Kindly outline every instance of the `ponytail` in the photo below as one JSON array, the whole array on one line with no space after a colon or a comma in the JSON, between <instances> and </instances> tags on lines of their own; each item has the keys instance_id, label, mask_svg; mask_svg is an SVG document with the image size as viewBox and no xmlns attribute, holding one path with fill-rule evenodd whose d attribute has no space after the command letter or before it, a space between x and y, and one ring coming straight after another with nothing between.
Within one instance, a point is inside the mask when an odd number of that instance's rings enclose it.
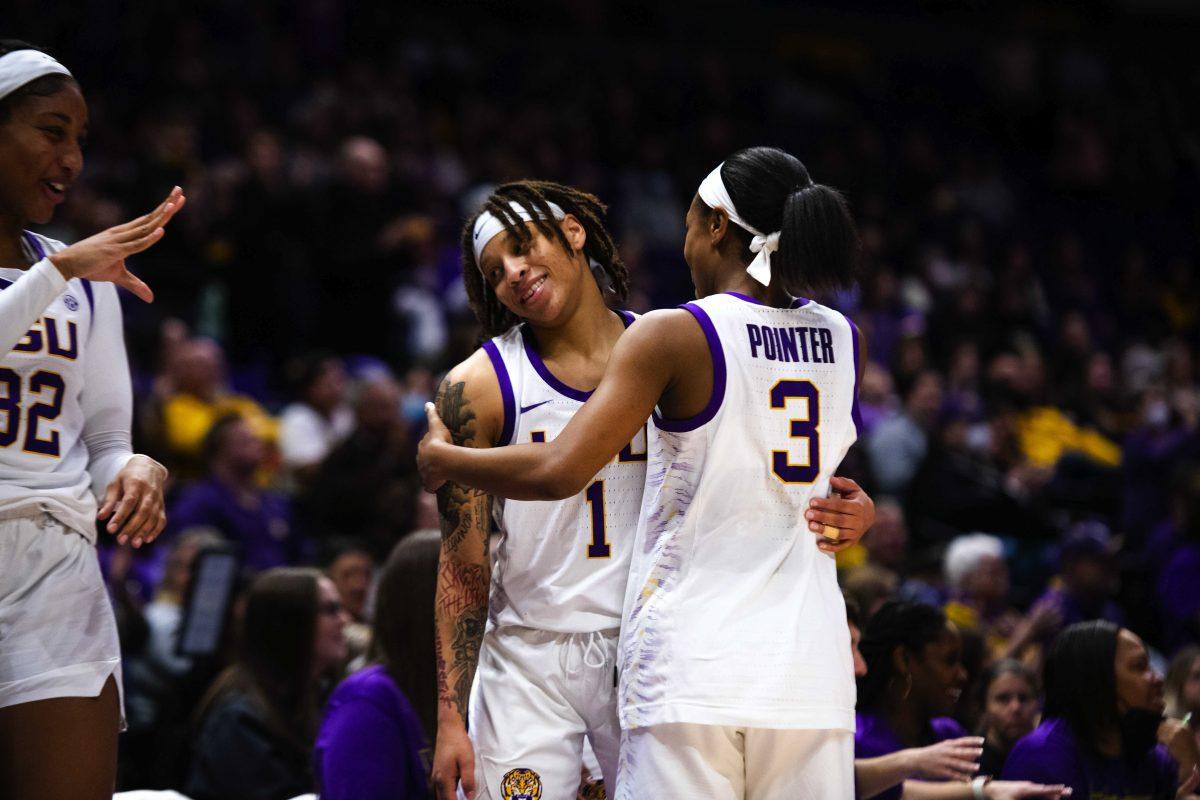
<instances>
[{"instance_id":1,"label":"ponytail","mask_svg":"<svg viewBox=\"0 0 1200 800\"><path fill-rule=\"evenodd\" d=\"M857 280L860 266L861 246L856 227L844 198L836 189L820 184L810 183L791 192L784 203L779 248L772 262L773 273L787 292L793 295L848 288Z\"/></svg>"},{"instance_id":2,"label":"ponytail","mask_svg":"<svg viewBox=\"0 0 1200 800\"><path fill-rule=\"evenodd\" d=\"M751 227L765 233L780 231L779 247L771 259L772 282L777 281L791 295L804 295L818 291L848 288L858 279L861 247L856 227L845 200L837 190L814 182L804 164L787 152L774 147L754 147L740 150L725 160L720 171L721 180L738 212ZM744 260L748 264L754 255L749 249L752 234L736 225L731 228L745 245Z\"/></svg>"}]
</instances>

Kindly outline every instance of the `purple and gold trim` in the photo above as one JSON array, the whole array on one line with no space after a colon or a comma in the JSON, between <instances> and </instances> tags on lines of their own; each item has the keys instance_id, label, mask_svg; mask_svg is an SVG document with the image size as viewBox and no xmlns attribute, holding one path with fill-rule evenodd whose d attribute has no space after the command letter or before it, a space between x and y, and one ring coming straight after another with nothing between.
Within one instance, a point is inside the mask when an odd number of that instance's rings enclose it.
<instances>
[{"instance_id":1,"label":"purple and gold trim","mask_svg":"<svg viewBox=\"0 0 1200 800\"><path fill-rule=\"evenodd\" d=\"M749 303L765 307L770 307L760 301L748 295L739 292L729 291L724 293ZM793 298L788 308L792 309L796 309L807 305L810 301L808 298Z\"/></svg>"},{"instance_id":2,"label":"purple and gold trim","mask_svg":"<svg viewBox=\"0 0 1200 800\"><path fill-rule=\"evenodd\" d=\"M560 394L579 402L585 402L592 396L592 391L579 390L569 386L553 375L545 364L537 350L536 340L529 325L522 325L521 332L524 349L527 357L537 373L547 385ZM635 320L633 314L623 310L617 310L618 313L627 329Z\"/></svg>"},{"instance_id":3,"label":"purple and gold trim","mask_svg":"<svg viewBox=\"0 0 1200 800\"><path fill-rule=\"evenodd\" d=\"M492 340L487 340L482 345L490 360L496 374L502 395L504 420L500 438L496 445L503 446L510 444L513 435L516 417L516 403L512 383L506 367L497 347Z\"/></svg>"},{"instance_id":4,"label":"purple and gold trim","mask_svg":"<svg viewBox=\"0 0 1200 800\"><path fill-rule=\"evenodd\" d=\"M852 338L852 350L855 373L851 414L856 431L856 436L861 436L862 430L862 419L859 401L859 394L862 376L860 372L860 337L858 328L848 315L843 315L849 326Z\"/></svg>"},{"instance_id":5,"label":"purple and gold trim","mask_svg":"<svg viewBox=\"0 0 1200 800\"><path fill-rule=\"evenodd\" d=\"M692 314L704 332L712 360L713 376L712 392L708 404L699 414L687 419L673 420L660 417L656 410L653 415L653 421L660 430L671 432L685 432L694 430L706 424L714 418L723 401L726 384L726 364L722 344L713 323L705 311L695 303L688 303L679 307Z\"/></svg>"}]
</instances>

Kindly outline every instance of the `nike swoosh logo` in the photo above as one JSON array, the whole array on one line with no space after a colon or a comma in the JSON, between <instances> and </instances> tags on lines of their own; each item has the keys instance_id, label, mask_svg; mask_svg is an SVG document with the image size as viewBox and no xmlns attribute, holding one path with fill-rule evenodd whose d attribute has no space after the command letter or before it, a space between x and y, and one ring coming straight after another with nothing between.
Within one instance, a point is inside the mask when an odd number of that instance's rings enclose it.
<instances>
[{"instance_id":1,"label":"nike swoosh logo","mask_svg":"<svg viewBox=\"0 0 1200 800\"><path fill-rule=\"evenodd\" d=\"M546 400L527 406L521 407L520 413L525 413L547 403L551 402L551 400Z\"/></svg>"}]
</instances>

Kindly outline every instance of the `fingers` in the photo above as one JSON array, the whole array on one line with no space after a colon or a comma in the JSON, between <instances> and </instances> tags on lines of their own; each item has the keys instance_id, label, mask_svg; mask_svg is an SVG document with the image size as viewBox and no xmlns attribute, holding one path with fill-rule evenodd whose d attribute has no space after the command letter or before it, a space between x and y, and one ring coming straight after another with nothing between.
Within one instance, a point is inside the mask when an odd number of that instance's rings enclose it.
<instances>
[{"instance_id":1,"label":"fingers","mask_svg":"<svg viewBox=\"0 0 1200 800\"><path fill-rule=\"evenodd\" d=\"M833 476L830 480L830 485L833 490L843 494L849 494L862 491L860 485L855 481L849 478L837 476Z\"/></svg>"},{"instance_id":2,"label":"fingers","mask_svg":"<svg viewBox=\"0 0 1200 800\"><path fill-rule=\"evenodd\" d=\"M433 402L426 402L425 407L427 422L431 433L436 430L439 436L444 431L448 432Z\"/></svg>"},{"instance_id":3,"label":"fingers","mask_svg":"<svg viewBox=\"0 0 1200 800\"><path fill-rule=\"evenodd\" d=\"M826 539L820 539L817 545L819 550L826 553L837 554L851 547L856 543L852 541L842 542L833 541Z\"/></svg>"},{"instance_id":4,"label":"fingers","mask_svg":"<svg viewBox=\"0 0 1200 800\"><path fill-rule=\"evenodd\" d=\"M160 530L165 521L165 516L156 494L147 488L138 504L136 511L122 530L120 538L130 541L135 548L152 540Z\"/></svg>"},{"instance_id":5,"label":"fingers","mask_svg":"<svg viewBox=\"0 0 1200 800\"><path fill-rule=\"evenodd\" d=\"M473 760L465 760L459 764L459 778L464 793L469 800L473 800L475 795L476 785L474 764Z\"/></svg>"},{"instance_id":6,"label":"fingers","mask_svg":"<svg viewBox=\"0 0 1200 800\"><path fill-rule=\"evenodd\" d=\"M120 478L116 479L121 482L121 495L106 527L108 532L112 534L119 534L128 518L137 507L138 498L129 488L124 480ZM118 541L122 544L127 542L129 538L123 535L118 535Z\"/></svg>"},{"instance_id":7,"label":"fingers","mask_svg":"<svg viewBox=\"0 0 1200 800\"><path fill-rule=\"evenodd\" d=\"M147 284L135 275L124 268L122 263L123 274L114 282L127 289L144 302L151 303L154 301L154 293Z\"/></svg>"},{"instance_id":8,"label":"fingers","mask_svg":"<svg viewBox=\"0 0 1200 800\"><path fill-rule=\"evenodd\" d=\"M846 531L856 531L859 527L856 517L846 514L829 512L811 508L805 512L805 517L809 524L809 528L815 533L821 533L824 526L830 526Z\"/></svg>"},{"instance_id":9,"label":"fingers","mask_svg":"<svg viewBox=\"0 0 1200 800\"><path fill-rule=\"evenodd\" d=\"M162 214L168 206L174 204L181 205L184 197L181 187L175 186L165 199L152 211L120 225L113 227L110 231L114 233L125 233L137 228L145 226L153 218Z\"/></svg>"},{"instance_id":10,"label":"fingers","mask_svg":"<svg viewBox=\"0 0 1200 800\"><path fill-rule=\"evenodd\" d=\"M112 512L120 494L120 488L121 480L115 479L109 483L97 515L101 519L107 519Z\"/></svg>"}]
</instances>

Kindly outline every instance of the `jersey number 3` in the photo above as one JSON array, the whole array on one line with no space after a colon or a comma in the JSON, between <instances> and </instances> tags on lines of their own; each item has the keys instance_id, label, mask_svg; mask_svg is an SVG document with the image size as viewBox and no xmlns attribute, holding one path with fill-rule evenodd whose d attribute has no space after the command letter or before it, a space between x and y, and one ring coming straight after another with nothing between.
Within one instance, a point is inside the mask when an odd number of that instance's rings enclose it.
<instances>
[{"instance_id":1,"label":"jersey number 3","mask_svg":"<svg viewBox=\"0 0 1200 800\"><path fill-rule=\"evenodd\" d=\"M777 382L770 391L770 405L772 409L786 410L790 400L804 400L807 407L804 418L793 418L789 420L791 438L802 440L807 451L806 463L794 464L790 461L788 450L772 450L772 471L782 482L790 484L812 484L820 473L819 426L819 393L815 385L809 381L784 379Z\"/></svg>"},{"instance_id":2,"label":"jersey number 3","mask_svg":"<svg viewBox=\"0 0 1200 800\"><path fill-rule=\"evenodd\" d=\"M56 457L60 455L59 431L51 430L45 440L38 435L39 421L52 421L61 414L65 387L62 377L57 373L40 370L30 376L28 390L32 395L50 392L49 401L32 404L26 411L27 419L23 448L27 452ZM3 422L0 432L0 447L9 447L17 440L20 425L21 401L21 377L11 369L0 368L0 390L5 393L0 399L0 412Z\"/></svg>"}]
</instances>

